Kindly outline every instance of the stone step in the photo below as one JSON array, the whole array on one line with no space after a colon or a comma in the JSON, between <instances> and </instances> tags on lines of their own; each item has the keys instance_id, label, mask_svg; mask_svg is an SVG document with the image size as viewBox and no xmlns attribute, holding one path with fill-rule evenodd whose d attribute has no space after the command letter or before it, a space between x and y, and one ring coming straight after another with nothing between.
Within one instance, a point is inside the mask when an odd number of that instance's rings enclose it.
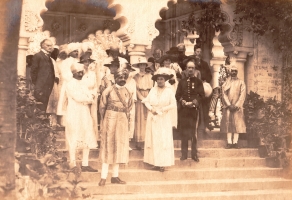
<instances>
[{"instance_id":1,"label":"stone step","mask_svg":"<svg viewBox=\"0 0 292 200\"><path fill-rule=\"evenodd\" d=\"M198 148L225 148L227 143L225 140L200 140L197 142ZM57 139L56 142L57 148L61 149L65 149L66 147L66 143L65 139ZM238 143L241 148L247 148L248 146L247 141L245 140L239 140ZM179 140L174 140L174 148L181 148L181 141ZM134 142L130 142L129 144L131 148L135 149L136 143ZM189 147L191 146L191 142L189 139Z\"/></svg>"},{"instance_id":2,"label":"stone step","mask_svg":"<svg viewBox=\"0 0 292 200\"><path fill-rule=\"evenodd\" d=\"M192 168L196 169L203 168L214 168L235 167L248 167L246 168L255 167L264 167L266 166L266 162L264 158L252 157L242 157L238 158L201 158L199 163L195 162L191 159L189 159L182 161L178 158L175 159L175 165L167 168ZM153 166L146 163L144 163L142 159L130 159L128 164L120 164L120 169L151 169ZM102 164L98 160L94 159L93 160L89 160L89 165L95 168L100 169ZM80 157L80 161L81 163L81 159Z\"/></svg>"},{"instance_id":3,"label":"stone step","mask_svg":"<svg viewBox=\"0 0 292 200\"><path fill-rule=\"evenodd\" d=\"M256 149L229 149L209 148L198 148L198 154L199 158L203 158L207 157L214 158L237 157L239 158L242 157L259 157L258 150ZM134 150L128 152L131 159L143 159L144 153L144 151ZM92 149L91 151L90 149L89 159L97 159L99 154L99 150L97 149ZM181 151L178 147L174 149L175 158L180 158L181 156ZM65 149L60 149L59 152L64 154L63 155L67 157L68 157L68 151ZM190 159L191 155L191 151L189 148L188 156ZM82 151L79 151L78 154L79 157L82 156Z\"/></svg>"},{"instance_id":4,"label":"stone step","mask_svg":"<svg viewBox=\"0 0 292 200\"><path fill-rule=\"evenodd\" d=\"M211 200L291 200L292 192L291 190L280 189L282 190L257 190L253 191L253 190L234 191L212 192L205 192L197 193L199 192L185 193L166 193L150 194L146 193L142 194L127 194L105 195L93 195L93 199L112 200L150 200L148 199L155 200L166 200L164 199L171 200Z\"/></svg>"},{"instance_id":5,"label":"stone step","mask_svg":"<svg viewBox=\"0 0 292 200\"><path fill-rule=\"evenodd\" d=\"M164 172L155 171L151 170L139 169L120 169L119 173L119 177L123 180L132 182L143 181L153 181L176 180L190 180L197 179L195 180L208 179L239 179L243 178L247 179L252 178L273 177L278 176L282 176L283 172L282 169L278 168L254 167L250 168L245 167L243 168L203 168L199 169L191 168L166 168ZM86 182L95 182L100 180L100 169L99 172L82 172L80 176L80 180ZM75 174L70 173L68 178L69 180L74 179ZM108 183L110 180L111 175L109 172ZM60 174L60 176L67 176L64 174Z\"/></svg>"},{"instance_id":6,"label":"stone step","mask_svg":"<svg viewBox=\"0 0 292 200\"><path fill-rule=\"evenodd\" d=\"M127 182L125 185L113 184L107 181L105 187L99 187L98 185L99 179L94 182L86 183L80 183L80 187L87 188L86 191L94 195L99 194L108 195L113 194L147 194L170 193L177 193L210 192L233 191L241 191L244 187L244 190L262 190L285 189L292 189L292 180L285 179L279 178L254 178L250 179L220 179L198 180L186 180L164 181L155 181Z\"/></svg>"}]
</instances>

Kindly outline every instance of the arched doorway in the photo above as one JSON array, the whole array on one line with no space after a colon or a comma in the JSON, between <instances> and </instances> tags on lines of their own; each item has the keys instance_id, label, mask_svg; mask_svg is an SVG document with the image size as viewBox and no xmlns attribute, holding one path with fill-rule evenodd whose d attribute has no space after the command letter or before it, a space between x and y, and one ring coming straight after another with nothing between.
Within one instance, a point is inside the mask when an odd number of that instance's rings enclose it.
<instances>
[{"instance_id":1,"label":"arched doorway","mask_svg":"<svg viewBox=\"0 0 292 200\"><path fill-rule=\"evenodd\" d=\"M41 16L44 21L43 30L47 30L51 32L51 35L55 37L57 41L57 44L63 44L73 42L80 42L84 39L86 39L89 34L94 34L98 30L102 30L109 29L111 33L113 31L117 31L120 27L119 22L112 20L116 14L114 9L109 9L108 4L106 0L94 1L75 0L71 1L65 0L54 0L56 1L46 3L46 7L48 8L48 11L44 12Z\"/></svg>"}]
</instances>

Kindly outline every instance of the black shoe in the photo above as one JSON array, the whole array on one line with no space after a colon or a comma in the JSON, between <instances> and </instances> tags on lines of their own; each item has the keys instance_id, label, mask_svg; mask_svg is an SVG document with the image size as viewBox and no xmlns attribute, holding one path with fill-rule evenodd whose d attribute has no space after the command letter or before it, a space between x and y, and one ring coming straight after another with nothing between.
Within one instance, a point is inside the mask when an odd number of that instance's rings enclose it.
<instances>
[{"instance_id":1,"label":"black shoe","mask_svg":"<svg viewBox=\"0 0 292 200\"><path fill-rule=\"evenodd\" d=\"M231 144L226 144L228 145L224 148L226 149L230 149L234 146Z\"/></svg>"},{"instance_id":2,"label":"black shoe","mask_svg":"<svg viewBox=\"0 0 292 200\"><path fill-rule=\"evenodd\" d=\"M192 156L192 158L195 162L199 162L199 159L197 155L196 156Z\"/></svg>"},{"instance_id":3,"label":"black shoe","mask_svg":"<svg viewBox=\"0 0 292 200\"><path fill-rule=\"evenodd\" d=\"M106 180L107 179L101 179L99 183L99 186L105 186Z\"/></svg>"},{"instance_id":4,"label":"black shoe","mask_svg":"<svg viewBox=\"0 0 292 200\"><path fill-rule=\"evenodd\" d=\"M186 160L188 158L184 156L183 156L179 158L181 159L179 160Z\"/></svg>"},{"instance_id":5,"label":"black shoe","mask_svg":"<svg viewBox=\"0 0 292 200\"><path fill-rule=\"evenodd\" d=\"M155 166L151 168L151 170L158 171L160 170L160 167L156 166Z\"/></svg>"},{"instance_id":6,"label":"black shoe","mask_svg":"<svg viewBox=\"0 0 292 200\"><path fill-rule=\"evenodd\" d=\"M111 183L116 184L126 184L126 182L119 179L119 177L112 177L111 179Z\"/></svg>"},{"instance_id":7,"label":"black shoe","mask_svg":"<svg viewBox=\"0 0 292 200\"><path fill-rule=\"evenodd\" d=\"M87 166L81 166L82 172L98 172L98 170L91 168L93 167Z\"/></svg>"},{"instance_id":8,"label":"black shoe","mask_svg":"<svg viewBox=\"0 0 292 200\"><path fill-rule=\"evenodd\" d=\"M164 172L165 170L165 168L164 167L160 167L159 170L160 172Z\"/></svg>"},{"instance_id":9,"label":"black shoe","mask_svg":"<svg viewBox=\"0 0 292 200\"><path fill-rule=\"evenodd\" d=\"M240 149L240 148L236 142L234 145L233 143L233 148L236 149Z\"/></svg>"}]
</instances>

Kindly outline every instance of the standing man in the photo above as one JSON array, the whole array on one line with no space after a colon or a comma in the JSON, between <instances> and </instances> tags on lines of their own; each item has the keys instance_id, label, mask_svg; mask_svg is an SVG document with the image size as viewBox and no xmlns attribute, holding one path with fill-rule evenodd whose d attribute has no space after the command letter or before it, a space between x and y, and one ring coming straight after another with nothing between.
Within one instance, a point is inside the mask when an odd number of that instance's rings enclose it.
<instances>
[{"instance_id":1,"label":"standing man","mask_svg":"<svg viewBox=\"0 0 292 200\"><path fill-rule=\"evenodd\" d=\"M121 184L125 184L126 182L119 179L118 175L120 163L128 163L129 157L129 144L130 112L133 102L132 94L125 86L129 74L128 70L121 68L120 67L114 76L115 80L115 84L107 88L102 94L100 105L100 113L103 123L103 127L108 127L103 129L102 128L101 139L100 156L102 164L101 179L98 186L104 186L107 178L109 164L112 164L112 174L111 183Z\"/></svg>"},{"instance_id":2,"label":"standing man","mask_svg":"<svg viewBox=\"0 0 292 200\"><path fill-rule=\"evenodd\" d=\"M231 66L230 76L222 86L223 104L223 115L221 123L220 131L226 133L227 133L227 144L226 149L235 148L239 148L238 143L239 133L246 133L246 128L244 118L243 106L246 96L246 87L244 81L237 78L238 70L236 66ZM232 132L233 134L233 141L232 138Z\"/></svg>"},{"instance_id":3,"label":"standing man","mask_svg":"<svg viewBox=\"0 0 292 200\"><path fill-rule=\"evenodd\" d=\"M183 72L186 68L186 66L184 62L182 62L188 58L189 57L185 55L186 48L184 43L179 43L177 46L179 52L178 59L178 63L182 70Z\"/></svg>"},{"instance_id":4,"label":"standing man","mask_svg":"<svg viewBox=\"0 0 292 200\"><path fill-rule=\"evenodd\" d=\"M81 81L84 74L83 69L84 71L83 65L78 63L73 63L71 66L71 70L73 77L66 85L66 92L68 99L68 104L66 112L66 116L65 133L69 148L70 162L71 167L76 167L76 149L83 149L82 167L81 165L82 172L98 172L88 165L89 152L91 148L97 148L96 136L93 127L93 123L92 118L90 112L90 106L93 102L96 94L94 91L90 91L87 86Z\"/></svg>"},{"instance_id":5,"label":"standing man","mask_svg":"<svg viewBox=\"0 0 292 200\"><path fill-rule=\"evenodd\" d=\"M53 42L48 39L44 39L40 44L41 48L40 52L35 54L32 59L31 72L31 80L35 87L34 88L34 95L37 101L43 103L40 105L38 105L38 108L43 111L46 111L50 95L54 85L54 82L58 83L59 79L55 77L54 66L51 57L51 53L54 49L53 48Z\"/></svg>"},{"instance_id":6,"label":"standing man","mask_svg":"<svg viewBox=\"0 0 292 200\"><path fill-rule=\"evenodd\" d=\"M195 45L194 48L194 55L188 57L193 58L194 58L197 63L196 65L196 69L200 71L201 81L210 84L212 77L211 71L207 62L203 60L202 59L202 50L200 46ZM211 99L211 95L210 97L204 97L202 101L202 104L200 108L199 115L199 131L205 133L206 133L206 127L208 126L209 122L209 107ZM186 73L183 73L182 76L183 78ZM186 77L188 76L187 74Z\"/></svg>"},{"instance_id":7,"label":"standing man","mask_svg":"<svg viewBox=\"0 0 292 200\"><path fill-rule=\"evenodd\" d=\"M186 62L188 77L183 79L179 82L178 87L176 93L176 97L177 101L181 104L181 108L178 115L179 115L180 121L179 125L180 125L179 129L181 134L181 149L182 155L180 160L185 160L188 156L188 141L190 138L192 142L191 147L191 156L194 161L199 162L199 159L197 155L197 141L198 115L199 107L201 106L201 102L204 96L204 90L203 86L202 81L195 77L195 62L192 58Z\"/></svg>"},{"instance_id":8,"label":"standing man","mask_svg":"<svg viewBox=\"0 0 292 200\"><path fill-rule=\"evenodd\" d=\"M154 70L157 71L160 67L160 60L162 56L162 50L158 48L155 48L153 53L154 63Z\"/></svg>"}]
</instances>

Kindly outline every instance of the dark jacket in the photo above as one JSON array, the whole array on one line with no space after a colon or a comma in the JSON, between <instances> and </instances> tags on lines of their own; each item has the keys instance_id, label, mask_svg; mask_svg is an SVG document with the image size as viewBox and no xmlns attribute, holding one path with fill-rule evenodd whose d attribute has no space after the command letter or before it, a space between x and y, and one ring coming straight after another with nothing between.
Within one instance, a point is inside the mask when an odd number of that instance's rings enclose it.
<instances>
[{"instance_id":1,"label":"dark jacket","mask_svg":"<svg viewBox=\"0 0 292 200\"><path fill-rule=\"evenodd\" d=\"M180 81L177 88L176 95L176 99L177 101L181 101L182 99L188 102L190 102L194 100L195 99L200 103L202 98L204 97L204 90L203 86L202 81L195 77L190 77L192 78L185 78Z\"/></svg>"},{"instance_id":2,"label":"dark jacket","mask_svg":"<svg viewBox=\"0 0 292 200\"><path fill-rule=\"evenodd\" d=\"M39 51L41 52L35 54L32 59L31 72L31 78L32 82L35 86L35 90L34 94L36 99L44 104L42 108L40 109L45 110L46 110L47 103L53 87L55 78L54 66L52 61L50 57L48 57L43 51Z\"/></svg>"}]
</instances>

